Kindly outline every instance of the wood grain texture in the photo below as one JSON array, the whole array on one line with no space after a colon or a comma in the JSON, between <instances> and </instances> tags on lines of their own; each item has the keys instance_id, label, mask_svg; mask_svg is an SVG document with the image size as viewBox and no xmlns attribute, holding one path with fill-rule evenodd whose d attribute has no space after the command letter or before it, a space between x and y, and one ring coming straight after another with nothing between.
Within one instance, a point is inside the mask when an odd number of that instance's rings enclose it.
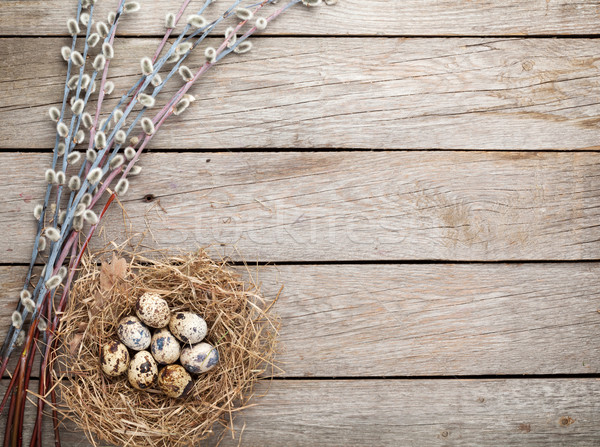
<instances>
[{"instance_id":1,"label":"wood grain texture","mask_svg":"<svg viewBox=\"0 0 600 447\"><path fill-rule=\"evenodd\" d=\"M235 421L236 439L227 434L220 446L278 447L284 445L292 447L323 445L335 447L356 446L480 446L484 445L521 446L545 446L584 447L596 445L599 435L600 405L595 397L600 391L600 381L596 379L539 379L535 380L399 380L279 381L258 385L256 392L255 406L237 414ZM90 446L82 432L63 430L61 440L65 446ZM51 446L51 428L46 426L45 436ZM214 438L201 445L216 446ZM32 421L26 420L27 433L31 431ZM0 432L4 430L5 418L0 420ZM73 431L74 425L68 422L68 427Z\"/></svg>"},{"instance_id":2,"label":"wood grain texture","mask_svg":"<svg viewBox=\"0 0 600 447\"><path fill-rule=\"evenodd\" d=\"M269 34L359 35L522 35L530 34L548 35L596 34L600 25L597 1L553 0L504 0L500 2L492 0L465 1L455 0L368 0L368 7L361 0L342 0L334 7L325 7L309 10L298 6L274 22L267 30ZM0 3L0 35L65 35L65 21L74 14L77 2L73 0L5 0ZM164 32L163 26L165 13L177 11L182 1L160 0L144 4L142 10L135 19L125 18L119 30L119 35L156 35ZM104 18L109 10L117 5L116 1L98 3L95 16ZM212 17L221 12L228 3L219 3L209 9L207 16ZM193 0L188 10L190 14L198 9L203 2L199 0Z\"/></svg>"},{"instance_id":3,"label":"wood grain texture","mask_svg":"<svg viewBox=\"0 0 600 447\"><path fill-rule=\"evenodd\" d=\"M600 51L600 41L589 39L488 39L266 38L256 42L255 49L248 55L234 55L210 71L192 90L199 100L182 116L171 118L153 140L151 147L166 149L207 148L211 149L252 148L500 149L521 150L562 149L597 149L600 107L596 98L600 95L597 55ZM54 140L54 126L47 116L48 107L58 103L64 84L64 63L59 56L59 46L67 42L66 38L32 39L7 39L0 40L0 57L3 66L0 94L0 148L50 148ZM110 67L119 93L130 87L138 75L139 59L155 49L158 39L120 39L116 45L117 57ZM172 93L181 81L177 78L165 94ZM188 64L193 67L199 62L197 56ZM114 98L106 103L107 107L116 102Z\"/></svg>"},{"instance_id":4,"label":"wood grain texture","mask_svg":"<svg viewBox=\"0 0 600 447\"><path fill-rule=\"evenodd\" d=\"M145 243L166 248L189 249L210 244L214 250L238 260L274 262L362 260L591 260L600 258L600 210L597 205L600 187L600 163L596 153L441 152L349 152L286 153L148 153L141 158L142 174L134 180L123 203L134 232L148 232ZM35 228L32 211L44 189L43 173L50 161L50 155L35 153L1 153L0 158L0 222L3 226L0 248L3 262L28 262ZM96 248L111 239L122 240L127 232L121 211L115 206L107 215L105 232L95 239Z\"/></svg>"},{"instance_id":5,"label":"wood grain texture","mask_svg":"<svg viewBox=\"0 0 600 447\"><path fill-rule=\"evenodd\" d=\"M311 265L250 268L250 274L242 268L237 268L247 279L250 275L261 283L264 296L273 299L283 285L284 290L274 309L281 319L279 364L286 377L343 377L503 375L532 374L583 374L600 372L600 315L598 311L600 292L597 287L600 265L596 263L551 264L367 265ZM4 337L25 273L25 267L0 267L0 337Z\"/></svg>"}]
</instances>

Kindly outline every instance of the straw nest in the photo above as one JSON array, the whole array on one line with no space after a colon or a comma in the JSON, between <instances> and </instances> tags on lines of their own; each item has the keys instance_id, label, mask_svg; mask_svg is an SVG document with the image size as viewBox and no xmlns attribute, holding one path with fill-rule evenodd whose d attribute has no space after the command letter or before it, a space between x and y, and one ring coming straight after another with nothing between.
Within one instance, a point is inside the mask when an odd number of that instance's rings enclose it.
<instances>
[{"instance_id":1,"label":"straw nest","mask_svg":"<svg viewBox=\"0 0 600 447\"><path fill-rule=\"evenodd\" d=\"M261 373L272 370L277 327L276 320L254 284L247 284L223 262L216 262L202 252L160 260L131 256L126 260L113 254L112 262L97 265L98 258L89 257L83 261L79 276L73 287L69 305L62 318L59 333L61 347L58 351L55 371L61 403L61 411L80 428L94 445L109 443L130 446L169 446L194 445L214 432L226 433L218 426L229 427L234 412L244 408ZM100 369L99 351L101 344L116 338L116 327L121 318L135 313L135 301L145 292L156 292L169 302L172 311L193 311L205 317L209 330L206 340L218 348L220 356L219 364L207 373L195 377L195 385L186 399L170 399L158 390L139 391L130 386L126 377L108 378Z\"/></svg>"}]
</instances>

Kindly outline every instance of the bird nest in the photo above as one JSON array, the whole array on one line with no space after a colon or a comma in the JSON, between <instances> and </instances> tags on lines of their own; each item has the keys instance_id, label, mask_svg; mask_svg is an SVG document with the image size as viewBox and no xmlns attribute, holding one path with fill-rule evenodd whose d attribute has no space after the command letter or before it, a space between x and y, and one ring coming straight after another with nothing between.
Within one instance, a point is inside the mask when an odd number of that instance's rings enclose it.
<instances>
[{"instance_id":1,"label":"bird nest","mask_svg":"<svg viewBox=\"0 0 600 447\"><path fill-rule=\"evenodd\" d=\"M247 283L224 262L215 262L204 251L198 253L158 260L129 255L127 260L114 254L111 263L98 264L98 259L90 256L82 262L78 280L74 283L68 307L62 317L58 336L62 346L56 351L55 376L60 398L60 411L80 428L94 445L110 443L117 445L140 446L172 446L195 445L215 432L226 433L222 427L230 427L233 413L247 406L253 386L265 371L273 372L273 360L278 321L270 312L271 303L266 303L256 285ZM172 311L198 312L208 323L207 341L218 349L220 358L217 366L202 375L194 376L195 382L191 391L184 399L169 398L156 389L140 391L130 385L126 375L111 379L101 371L99 351L103 344L116 338L116 328L121 317L134 314L136 299L146 292L157 293L168 302Z\"/></svg>"}]
</instances>

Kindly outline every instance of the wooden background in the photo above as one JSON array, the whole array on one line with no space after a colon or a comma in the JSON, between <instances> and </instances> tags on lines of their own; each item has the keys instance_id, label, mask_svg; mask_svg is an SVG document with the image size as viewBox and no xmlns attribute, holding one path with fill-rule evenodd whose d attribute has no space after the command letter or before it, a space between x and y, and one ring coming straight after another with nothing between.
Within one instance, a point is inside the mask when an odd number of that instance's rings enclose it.
<instances>
[{"instance_id":1,"label":"wooden background","mask_svg":"<svg viewBox=\"0 0 600 447\"><path fill-rule=\"evenodd\" d=\"M600 284L600 138L600 41L600 1L550 0L340 0L339 5L308 11L298 7L283 16L258 39L251 54L226 60L194 88L199 100L181 119L174 119L158 134L124 205L135 228L150 226L158 246L189 249L210 244L216 253L251 262L267 296L274 296L282 284L286 287L276 309L284 321L280 337L286 350L279 356L286 374L258 388L257 406L238 415L236 439L226 438L223 445L266 446L482 446L591 446L600 444ZM45 112L58 101L65 75L58 48L67 41L64 24L75 8L75 0L0 0L0 322L7 327L31 250L34 227L31 211L43 191L42 171L49 163L54 131ZM143 1L143 21L129 20L121 25L112 72L117 88L131 85L141 57L156 47L165 12L177 9L178 0ZM122 216L115 208L107 220L104 235L122 233ZM65 446L88 445L82 434L64 432ZM100 1L101 16L117 2Z\"/></svg>"}]
</instances>

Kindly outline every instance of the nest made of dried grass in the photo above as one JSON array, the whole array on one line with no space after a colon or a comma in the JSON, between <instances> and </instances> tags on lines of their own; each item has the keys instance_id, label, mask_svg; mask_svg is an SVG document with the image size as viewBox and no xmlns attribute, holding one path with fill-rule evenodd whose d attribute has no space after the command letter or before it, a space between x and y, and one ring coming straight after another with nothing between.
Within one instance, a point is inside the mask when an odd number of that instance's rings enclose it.
<instances>
[{"instance_id":1,"label":"nest made of dried grass","mask_svg":"<svg viewBox=\"0 0 600 447\"><path fill-rule=\"evenodd\" d=\"M168 446L195 445L213 433L213 425L218 422L224 427L230 426L233 413L246 406L254 385L263 371L272 371L278 320L270 313L270 305L262 298L256 285L246 283L223 262L215 262L203 250L197 253L157 260L133 255L127 260L114 255L112 262L98 265L97 258L90 256L83 260L78 279L73 286L69 305L61 319L59 337L62 347L58 350L55 371L61 403L61 411L80 428L95 446L98 442L132 446ZM134 306L137 298L146 292L156 292L169 302L172 311L183 310L197 312L206 319L209 330L206 340L218 348L220 357L218 365L207 373L197 376L194 388L186 399L170 399L157 390L139 391L130 386L125 375L115 379L106 377L100 369L99 350L102 344L116 337L116 326L121 318L135 313Z\"/></svg>"}]
</instances>

